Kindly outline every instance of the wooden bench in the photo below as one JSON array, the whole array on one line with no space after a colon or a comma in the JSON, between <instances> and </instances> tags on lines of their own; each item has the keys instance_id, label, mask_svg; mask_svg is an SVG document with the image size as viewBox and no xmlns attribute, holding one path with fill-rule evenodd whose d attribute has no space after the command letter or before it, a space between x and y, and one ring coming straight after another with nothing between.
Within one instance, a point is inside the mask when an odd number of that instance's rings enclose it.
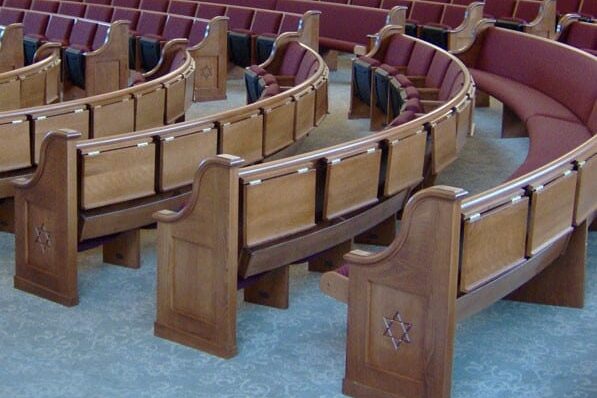
<instances>
[{"instance_id":1,"label":"wooden bench","mask_svg":"<svg viewBox=\"0 0 597 398\"><path fill-rule=\"evenodd\" d=\"M4 111L50 104L59 100L60 96L60 66L61 62L60 57L60 45L56 43L47 43L40 47L36 53L36 62L31 65L18 68L0 74L0 90L4 93L0 97L0 111Z\"/></svg>"},{"instance_id":2,"label":"wooden bench","mask_svg":"<svg viewBox=\"0 0 597 398\"><path fill-rule=\"evenodd\" d=\"M158 305L155 334L223 357L236 355L236 289L245 289L245 300L284 309L288 304L288 264L309 260L311 270L328 270L337 265L343 254L350 250L352 239L360 235L363 239L391 241L394 235L396 217L409 195L423 180L427 168L432 167L428 157L431 151L428 126L442 122L455 106L468 101L472 85L468 71L462 66L462 71L468 79L456 96L432 112L403 125L343 144L284 159L241 168L243 160L227 155L205 161L196 173L190 198L179 212L163 211L155 215L158 225ZM458 135L455 125L442 131L448 142Z\"/></svg>"},{"instance_id":3,"label":"wooden bench","mask_svg":"<svg viewBox=\"0 0 597 398\"><path fill-rule=\"evenodd\" d=\"M179 209L188 198L191 181L201 160L219 153L235 151L247 156L253 162L263 159L264 151L273 150L263 144L263 138L279 133L277 127L294 117L297 108L311 115L310 128L315 125L315 106L327 105L327 101L311 101L309 110L302 98L306 92L316 97L328 93L320 87L327 84L327 68L319 55L311 49L305 49L317 58L319 65L316 74L290 90L248 106L195 120L135 133L129 133L79 141L81 132L49 133L41 144L39 165L30 179L16 181L15 208L15 233L21 242L17 244L18 259L14 286L65 305L75 305L78 300L76 269L76 251L103 244L106 262L135 267L139 265L139 228L155 223L151 214L162 209ZM27 231L31 228L43 228L51 237L51 255L38 244L33 244ZM299 33L285 33L278 38L272 55L274 64L282 56L285 46L300 39ZM186 71L192 78L179 80L187 90L165 95L190 102L193 69ZM185 53L186 41L179 39L164 46L165 54L176 44L176 54ZM35 209L40 218L33 220L36 226L30 227L29 208ZM2 207L4 219L10 218L9 204ZM291 125L290 134L294 143L294 131ZM40 266L45 270L41 274L36 271ZM187 56L186 65L194 61Z\"/></svg>"}]
</instances>

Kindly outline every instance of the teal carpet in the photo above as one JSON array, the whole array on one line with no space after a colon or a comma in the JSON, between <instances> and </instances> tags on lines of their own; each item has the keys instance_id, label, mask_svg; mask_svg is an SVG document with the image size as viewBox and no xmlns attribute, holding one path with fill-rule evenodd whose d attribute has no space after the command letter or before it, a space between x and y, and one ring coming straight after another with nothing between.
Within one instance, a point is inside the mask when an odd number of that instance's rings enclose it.
<instances>
[{"instance_id":1,"label":"teal carpet","mask_svg":"<svg viewBox=\"0 0 597 398\"><path fill-rule=\"evenodd\" d=\"M319 275L307 272L305 265L292 266L290 308L284 311L243 303L239 295L238 316L238 356L230 360L223 360L153 336L153 322L155 318L155 231L143 231L142 268L133 270L102 264L100 251L96 249L79 255L79 282L80 304L73 308L66 308L13 289L14 257L14 235L0 234L0 397L341 397L341 384L344 371L346 306L321 294L318 287ZM597 397L597 233L590 233L585 307L581 310L502 301L458 325L453 380L453 398ZM527 140L498 140L499 106L476 113L477 134L469 140L459 160L442 175L440 182L460 186L474 193L494 185L508 176L525 157ZM332 75L332 113L323 126L303 142L286 151L292 153L366 134L366 121L346 121L348 72L344 69ZM242 83L232 81L229 101L194 105L193 114L207 113L243 102Z\"/></svg>"}]
</instances>

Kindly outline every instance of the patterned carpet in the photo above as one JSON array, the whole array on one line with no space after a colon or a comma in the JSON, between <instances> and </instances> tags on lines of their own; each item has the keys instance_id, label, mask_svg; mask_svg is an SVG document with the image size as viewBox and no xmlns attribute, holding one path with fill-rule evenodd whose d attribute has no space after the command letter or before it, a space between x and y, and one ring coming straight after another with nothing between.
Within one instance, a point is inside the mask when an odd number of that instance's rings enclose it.
<instances>
[{"instance_id":1,"label":"patterned carpet","mask_svg":"<svg viewBox=\"0 0 597 398\"><path fill-rule=\"evenodd\" d=\"M239 296L238 321L238 356L230 360L223 360L153 336L153 322L155 318L155 230L142 232L143 245L141 270L132 270L103 264L98 248L79 255L80 306L66 308L13 289L14 257L14 235L0 234L0 397L340 397L344 365L346 306L319 293L319 275L307 272L305 265L292 266L290 308L284 311L243 303ZM597 233L590 233L585 306L582 310L501 301L472 318L458 324L452 396L457 398L490 397L597 397ZM476 111L476 134L467 143L458 161L441 176L440 182L463 187L472 192L478 192L506 178L524 158L527 148L526 139L498 140L499 106ZM368 133L366 121L346 121L349 79L344 58L342 71L332 74L331 100L332 112L322 127L301 143L284 153L296 153ZM244 99L242 82L231 81L229 100L195 105L191 114L200 115L240 104Z\"/></svg>"}]
</instances>

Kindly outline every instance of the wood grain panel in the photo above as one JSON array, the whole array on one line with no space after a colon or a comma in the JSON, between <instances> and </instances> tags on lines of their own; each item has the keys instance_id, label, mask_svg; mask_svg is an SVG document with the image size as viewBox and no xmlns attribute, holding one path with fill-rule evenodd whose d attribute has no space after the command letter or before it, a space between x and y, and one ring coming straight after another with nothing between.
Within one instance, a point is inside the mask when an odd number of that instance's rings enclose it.
<instances>
[{"instance_id":1,"label":"wood grain panel","mask_svg":"<svg viewBox=\"0 0 597 398\"><path fill-rule=\"evenodd\" d=\"M0 95L0 111L11 110L17 109L21 108L20 87L20 81L16 79L15 80L3 82L0 85L0 91L3 95Z\"/></svg>"},{"instance_id":2,"label":"wood grain panel","mask_svg":"<svg viewBox=\"0 0 597 398\"><path fill-rule=\"evenodd\" d=\"M217 153L217 129L208 129L208 131L200 131L195 133L177 136L164 136L160 141L158 183L158 189L161 191L172 189L192 183L193 177L199 166L200 162L210 156L215 156Z\"/></svg>"},{"instance_id":3,"label":"wood grain panel","mask_svg":"<svg viewBox=\"0 0 597 398\"><path fill-rule=\"evenodd\" d=\"M532 191L531 198L531 208L529 220L529 230L527 246L527 256L532 256L556 239L571 230L574 209L577 173L570 170L567 174L554 180L543 186L531 186Z\"/></svg>"},{"instance_id":4,"label":"wood grain panel","mask_svg":"<svg viewBox=\"0 0 597 398\"><path fill-rule=\"evenodd\" d=\"M432 145L432 173L437 174L443 170L457 158L457 117L451 115L443 119L436 124L432 123L431 131Z\"/></svg>"},{"instance_id":5,"label":"wood grain panel","mask_svg":"<svg viewBox=\"0 0 597 398\"><path fill-rule=\"evenodd\" d=\"M387 166L384 185L384 196L391 196L404 189L409 188L421 181L423 177L423 168L425 160L426 138L427 134L423 131L400 140L394 140L388 143L388 155Z\"/></svg>"},{"instance_id":6,"label":"wood grain panel","mask_svg":"<svg viewBox=\"0 0 597 398\"><path fill-rule=\"evenodd\" d=\"M234 155L243 158L248 164L256 161L262 159L263 135L263 115L259 114L255 114L248 118L237 121L222 124L220 130L220 153Z\"/></svg>"},{"instance_id":7,"label":"wood grain panel","mask_svg":"<svg viewBox=\"0 0 597 398\"><path fill-rule=\"evenodd\" d=\"M91 107L92 128L94 138L103 137L122 133L126 133L134 131L135 107L134 101L129 98L126 98L121 101L109 104L99 105Z\"/></svg>"},{"instance_id":8,"label":"wood grain panel","mask_svg":"<svg viewBox=\"0 0 597 398\"><path fill-rule=\"evenodd\" d=\"M294 138L294 123L289 123L289 121L294 120L296 107L293 101L289 101L276 108L264 109L264 124L263 153L265 157L291 144Z\"/></svg>"},{"instance_id":9,"label":"wood grain panel","mask_svg":"<svg viewBox=\"0 0 597 398\"><path fill-rule=\"evenodd\" d=\"M303 95L295 96L296 103L295 124L295 140L298 140L310 132L314 128L315 108L315 90L310 90L309 92Z\"/></svg>"},{"instance_id":10,"label":"wood grain panel","mask_svg":"<svg viewBox=\"0 0 597 398\"><path fill-rule=\"evenodd\" d=\"M34 161L37 165L42 140L49 131L67 128L81 133L81 139L87 139L89 135L90 116L89 111L85 109L82 109L75 112L72 112L44 117L45 116L39 117L33 119L34 141L35 148L34 151Z\"/></svg>"},{"instance_id":11,"label":"wood grain panel","mask_svg":"<svg viewBox=\"0 0 597 398\"><path fill-rule=\"evenodd\" d=\"M184 115L186 110L185 105L186 80L181 78L181 79L171 83L165 83L166 91L166 124L174 123L178 119Z\"/></svg>"},{"instance_id":12,"label":"wood grain panel","mask_svg":"<svg viewBox=\"0 0 597 398\"><path fill-rule=\"evenodd\" d=\"M597 155L593 156L580 165L578 172L578 182L574 216L575 225L579 225L593 212L597 211Z\"/></svg>"},{"instance_id":13,"label":"wood grain panel","mask_svg":"<svg viewBox=\"0 0 597 398\"><path fill-rule=\"evenodd\" d=\"M327 115L328 111L328 80L323 80L321 84L316 88L315 114L315 125L319 125Z\"/></svg>"},{"instance_id":14,"label":"wood grain panel","mask_svg":"<svg viewBox=\"0 0 597 398\"><path fill-rule=\"evenodd\" d=\"M315 225L316 181L316 172L313 168L302 173L297 172L269 179L256 184L250 183L244 185L243 198L243 211L242 224L243 246L251 246L295 233L309 228Z\"/></svg>"},{"instance_id":15,"label":"wood grain panel","mask_svg":"<svg viewBox=\"0 0 597 398\"><path fill-rule=\"evenodd\" d=\"M324 219L329 220L377 201L378 185L381 157L381 151L377 148L370 152L366 152L347 158L343 159L339 162L335 159L329 159L326 172L323 213Z\"/></svg>"},{"instance_id":16,"label":"wood grain panel","mask_svg":"<svg viewBox=\"0 0 597 398\"><path fill-rule=\"evenodd\" d=\"M157 89L150 92L135 96L135 130L138 131L155 127L163 126L165 118L165 110L166 92L164 88L160 87Z\"/></svg>"},{"instance_id":17,"label":"wood grain panel","mask_svg":"<svg viewBox=\"0 0 597 398\"><path fill-rule=\"evenodd\" d=\"M5 143L10 143L10 145L4 144L0 146L0 172L22 168L31 166L30 145L29 122L25 120L16 119L14 123L4 124L0 125L0 142Z\"/></svg>"},{"instance_id":18,"label":"wood grain panel","mask_svg":"<svg viewBox=\"0 0 597 398\"><path fill-rule=\"evenodd\" d=\"M45 97L46 93L44 88L46 81L46 73L44 72L34 74L25 76L21 81L21 107L24 108L43 105L45 104Z\"/></svg>"},{"instance_id":19,"label":"wood grain panel","mask_svg":"<svg viewBox=\"0 0 597 398\"><path fill-rule=\"evenodd\" d=\"M80 195L81 207L85 210L155 194L154 178L155 174L155 144L146 141L137 143L142 146L134 145L98 153L91 152L81 156Z\"/></svg>"},{"instance_id":20,"label":"wood grain panel","mask_svg":"<svg viewBox=\"0 0 597 398\"><path fill-rule=\"evenodd\" d=\"M460 274L460 291L469 292L515 266L525 261L526 236L529 201L528 197L524 197L513 203L512 202L487 212L479 216L468 219L463 222L462 247Z\"/></svg>"}]
</instances>

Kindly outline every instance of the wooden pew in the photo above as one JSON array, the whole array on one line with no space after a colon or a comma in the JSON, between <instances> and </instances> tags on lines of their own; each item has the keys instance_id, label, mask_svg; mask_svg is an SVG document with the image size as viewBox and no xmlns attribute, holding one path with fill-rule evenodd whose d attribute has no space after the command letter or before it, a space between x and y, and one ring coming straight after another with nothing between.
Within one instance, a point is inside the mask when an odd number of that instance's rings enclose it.
<instances>
[{"instance_id":1,"label":"wooden pew","mask_svg":"<svg viewBox=\"0 0 597 398\"><path fill-rule=\"evenodd\" d=\"M395 390L408 397L449 397L455 325L457 321L472 315L504 297L529 302L575 307L583 306L587 229L596 217L595 180L585 178L597 170L597 136L539 170L474 196L465 198L466 191L448 187L435 187L417 193L406 207L398 237L383 253L374 254L356 250L345 257L348 265L349 277L334 272L326 273L321 281L322 291L348 303L347 369L342 391L349 396L366 396L374 391L377 396L395 396Z\"/></svg>"},{"instance_id":2,"label":"wooden pew","mask_svg":"<svg viewBox=\"0 0 597 398\"><path fill-rule=\"evenodd\" d=\"M50 104L59 100L60 96L60 70L61 66L60 51L60 45L57 43L46 43L36 51L36 62L31 65L18 68L0 74L0 90L4 93L0 97L0 111L4 111L37 106Z\"/></svg>"},{"instance_id":3,"label":"wooden pew","mask_svg":"<svg viewBox=\"0 0 597 398\"><path fill-rule=\"evenodd\" d=\"M23 44L23 27L21 23L17 23L2 27L1 26L0 53L0 73L19 68L24 66Z\"/></svg>"}]
</instances>

